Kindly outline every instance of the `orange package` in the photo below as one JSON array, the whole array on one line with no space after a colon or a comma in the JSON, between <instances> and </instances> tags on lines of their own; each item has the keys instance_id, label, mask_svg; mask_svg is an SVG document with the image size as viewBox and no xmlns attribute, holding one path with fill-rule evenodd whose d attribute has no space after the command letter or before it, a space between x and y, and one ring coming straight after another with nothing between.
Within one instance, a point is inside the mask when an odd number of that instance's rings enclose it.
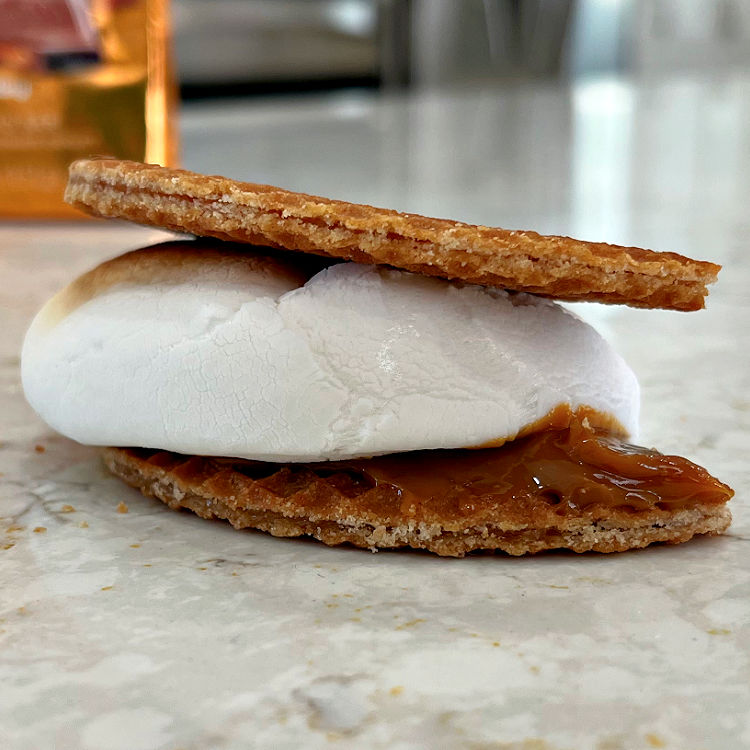
<instances>
[{"instance_id":1,"label":"orange package","mask_svg":"<svg viewBox=\"0 0 750 750\"><path fill-rule=\"evenodd\" d=\"M62 202L68 164L77 158L97 154L170 165L174 165L177 145L174 111L176 93L170 69L168 0L0 0L0 216L18 218L80 218L81 214Z\"/></svg>"}]
</instances>

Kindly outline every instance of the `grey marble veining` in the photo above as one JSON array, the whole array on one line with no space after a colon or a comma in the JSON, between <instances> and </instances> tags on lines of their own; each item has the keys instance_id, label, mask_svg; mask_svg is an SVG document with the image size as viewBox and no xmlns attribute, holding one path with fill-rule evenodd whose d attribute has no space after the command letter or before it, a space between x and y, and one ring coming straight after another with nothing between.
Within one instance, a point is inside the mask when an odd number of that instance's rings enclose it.
<instances>
[{"instance_id":1,"label":"grey marble veining","mask_svg":"<svg viewBox=\"0 0 750 750\"><path fill-rule=\"evenodd\" d=\"M586 305L574 307L611 340L639 374L643 390L642 441L700 462L735 488L734 523L727 536L609 556L558 553L518 559L497 555L455 560L408 552L366 552L235 531L143 498L105 473L95 451L55 436L22 401L17 362L24 330L34 312L59 286L106 257L166 236L158 232L115 224L0 225L0 695L0 748L70 750L177 750L262 748L494 748L498 750L626 750L641 748L720 750L750 747L750 293L750 171L750 79L734 78L637 86L604 80L566 91L536 88L434 95L382 102L352 96L283 105L188 110L184 122L186 167L427 213L675 250L725 264L705 312L686 314Z\"/></svg>"}]
</instances>

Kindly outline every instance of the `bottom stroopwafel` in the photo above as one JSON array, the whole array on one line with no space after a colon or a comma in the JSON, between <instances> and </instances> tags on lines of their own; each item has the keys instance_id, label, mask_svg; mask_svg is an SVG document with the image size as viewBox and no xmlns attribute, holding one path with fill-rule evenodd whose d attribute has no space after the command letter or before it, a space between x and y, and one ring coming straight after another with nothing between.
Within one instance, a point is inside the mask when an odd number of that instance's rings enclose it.
<instances>
[{"instance_id":1,"label":"bottom stroopwafel","mask_svg":"<svg viewBox=\"0 0 750 750\"><path fill-rule=\"evenodd\" d=\"M205 518L227 519L236 529L255 528L281 538L308 535L330 545L346 543L370 549L408 547L428 550L439 555L460 557L473 550L500 550L513 555L563 548L575 551L618 552L659 542L681 543L698 534L720 534L729 526L732 517L726 505L706 504L671 512L659 509L633 513L600 509L578 514L562 513L554 508L509 509L490 503L466 513L427 503L418 508L404 507L394 488L372 487L358 482L356 477L316 471L309 466L259 463L181 455L162 451L120 448L104 449L104 460L109 470L145 495L157 498L173 509L186 508Z\"/></svg>"}]
</instances>

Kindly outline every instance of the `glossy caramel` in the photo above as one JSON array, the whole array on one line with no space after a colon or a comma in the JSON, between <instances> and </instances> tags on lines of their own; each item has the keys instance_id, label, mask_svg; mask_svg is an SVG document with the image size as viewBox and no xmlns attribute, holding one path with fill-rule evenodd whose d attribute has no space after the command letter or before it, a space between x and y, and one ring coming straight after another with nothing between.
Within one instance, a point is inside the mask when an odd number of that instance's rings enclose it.
<instances>
[{"instance_id":1,"label":"glossy caramel","mask_svg":"<svg viewBox=\"0 0 750 750\"><path fill-rule=\"evenodd\" d=\"M723 504L733 496L733 491L702 468L682 457L663 455L655 451L631 445L591 426L587 419L557 429L551 428L511 441L498 448L421 451L363 459L307 465L314 472L354 474L372 486L397 492L402 506L451 503L470 512L476 509L477 502L559 505L559 512L574 513L596 506L604 506L632 512L640 512L655 509L675 511L705 504Z\"/></svg>"},{"instance_id":2,"label":"glossy caramel","mask_svg":"<svg viewBox=\"0 0 750 750\"><path fill-rule=\"evenodd\" d=\"M561 403L549 411L546 415L522 428L518 434L511 436L498 438L476 446L470 446L474 449L493 448L500 447L509 442L539 432L553 430L562 430L574 423L582 423L599 433L624 438L628 436L627 429L613 416L599 411L587 406L580 406L572 410L569 404Z\"/></svg>"}]
</instances>

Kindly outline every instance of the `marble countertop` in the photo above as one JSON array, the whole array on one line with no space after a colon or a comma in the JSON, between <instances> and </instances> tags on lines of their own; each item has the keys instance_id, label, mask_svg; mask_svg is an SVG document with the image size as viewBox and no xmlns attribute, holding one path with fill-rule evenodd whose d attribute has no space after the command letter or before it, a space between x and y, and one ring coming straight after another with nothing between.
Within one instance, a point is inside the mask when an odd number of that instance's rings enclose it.
<instances>
[{"instance_id":1,"label":"marble countertop","mask_svg":"<svg viewBox=\"0 0 750 750\"><path fill-rule=\"evenodd\" d=\"M193 107L184 116L184 163L191 168L435 215L682 252L725 264L704 312L685 314L588 305L576 306L632 364L644 387L641 442L694 459L735 488L734 523L727 536L609 556L557 553L517 559L501 555L448 559L410 552L368 552L269 537L170 511L106 476L94 451L55 435L25 406L19 382L18 357L24 329L41 302L78 273L107 257L160 238L162 233L118 224L0 225L0 746L9 750L179 750L259 748L458 748L508 750L750 749L750 293L750 77L640 84L600 79L569 89L522 87L384 100L355 94L266 104Z\"/></svg>"}]
</instances>

